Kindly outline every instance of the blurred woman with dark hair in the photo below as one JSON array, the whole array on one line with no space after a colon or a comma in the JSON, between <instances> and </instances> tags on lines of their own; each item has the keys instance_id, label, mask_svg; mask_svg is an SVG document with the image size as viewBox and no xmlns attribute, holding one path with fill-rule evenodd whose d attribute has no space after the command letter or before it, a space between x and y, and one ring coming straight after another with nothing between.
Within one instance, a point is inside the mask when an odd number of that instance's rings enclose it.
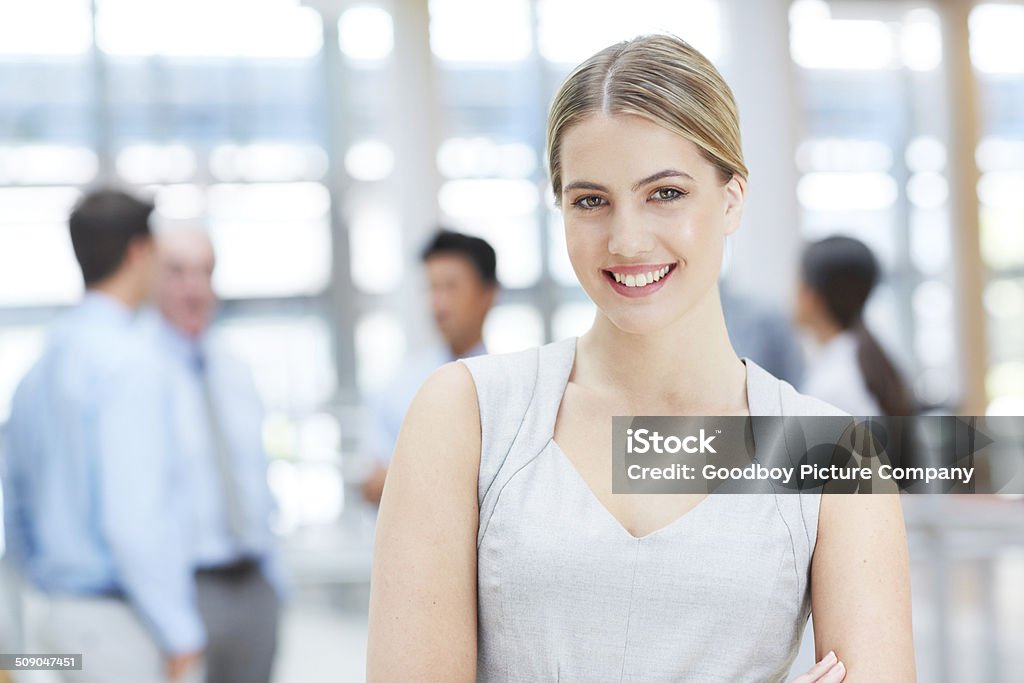
<instances>
[{"instance_id":1,"label":"blurred woman with dark hair","mask_svg":"<svg viewBox=\"0 0 1024 683\"><path fill-rule=\"evenodd\" d=\"M797 296L796 317L799 324L807 329L822 347L809 365L802 392L827 401L854 415L911 415L917 412L913 396L896 367L864 324L863 316L865 305L880 275L878 263L869 248L860 241L847 237L835 236L810 244L804 251L801 266L801 281Z\"/></svg>"}]
</instances>

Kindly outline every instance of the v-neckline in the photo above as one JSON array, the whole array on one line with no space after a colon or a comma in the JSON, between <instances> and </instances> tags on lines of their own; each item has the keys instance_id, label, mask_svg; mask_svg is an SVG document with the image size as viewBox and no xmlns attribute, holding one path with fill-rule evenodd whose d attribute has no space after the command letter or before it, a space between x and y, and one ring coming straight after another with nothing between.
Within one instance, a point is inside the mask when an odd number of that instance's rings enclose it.
<instances>
[{"instance_id":1,"label":"v-neckline","mask_svg":"<svg viewBox=\"0 0 1024 683\"><path fill-rule=\"evenodd\" d=\"M665 524L642 535L637 536L628 529L597 496L594 491L565 452L552 437L549 443L559 459L563 461L566 467L591 503L600 510L607 519L623 534L633 541L643 541L660 534L667 533L676 526L680 526L700 509L704 508L710 499L715 497L715 494L706 494L699 502L682 514Z\"/></svg>"},{"instance_id":2,"label":"v-neckline","mask_svg":"<svg viewBox=\"0 0 1024 683\"><path fill-rule=\"evenodd\" d=\"M562 447L558 444L554 437L554 430L557 423L557 417L575 365L579 340L578 336L573 339L568 366L561 392L555 410L555 418L551 424L552 433L549 440L549 445L568 468L575 479L585 492L585 496L602 511L603 515L623 534L633 541L642 541L663 533L667 533L687 520L697 511L706 507L709 499L716 497L715 494L708 494L695 505L682 514L663 525L645 534L638 536L632 533L599 498ZM749 414L754 415L752 407L754 395L751 386L751 369L747 358L743 357L741 361L745 369L745 386Z\"/></svg>"}]
</instances>

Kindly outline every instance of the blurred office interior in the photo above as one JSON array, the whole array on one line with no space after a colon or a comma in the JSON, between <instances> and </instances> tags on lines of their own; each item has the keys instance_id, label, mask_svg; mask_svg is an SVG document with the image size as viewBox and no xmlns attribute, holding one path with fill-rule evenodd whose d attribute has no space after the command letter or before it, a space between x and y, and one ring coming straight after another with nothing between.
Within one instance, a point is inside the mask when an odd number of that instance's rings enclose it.
<instances>
[{"instance_id":1,"label":"blurred office interior","mask_svg":"<svg viewBox=\"0 0 1024 683\"><path fill-rule=\"evenodd\" d=\"M742 229L729 242L726 278L733 290L789 315L802 243L836 233L855 236L873 248L885 277L869 304L867 322L900 365L927 411L968 415L1021 415L1024 407L1024 3L957 0L491 0L5 0L0 3L0 426L17 382L40 352L47 324L83 293L65 222L82 189L101 182L125 185L155 197L158 228L197 224L207 227L219 253L214 285L222 301L219 325L251 367L267 412L263 433L281 542L293 587L277 669L278 681L362 680L374 508L362 500L364 397L388 383L406 355L437 339L427 307L418 253L438 223L484 237L496 247L502 292L484 331L491 353L518 349L586 331L594 313L566 258L560 220L546 183L543 146L547 104L572 66L607 44L647 32L669 30L694 44L718 65L738 98L751 181ZM921 681L1011 681L1024 667L1024 500L907 500L919 676Z\"/></svg>"}]
</instances>

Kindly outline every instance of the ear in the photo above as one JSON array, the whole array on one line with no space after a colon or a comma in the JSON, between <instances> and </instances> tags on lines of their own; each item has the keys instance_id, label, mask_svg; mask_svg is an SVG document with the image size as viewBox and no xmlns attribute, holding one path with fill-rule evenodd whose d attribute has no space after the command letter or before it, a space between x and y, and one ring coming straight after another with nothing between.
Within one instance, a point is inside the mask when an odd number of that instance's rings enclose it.
<instances>
[{"instance_id":1,"label":"ear","mask_svg":"<svg viewBox=\"0 0 1024 683\"><path fill-rule=\"evenodd\" d=\"M150 236L137 236L130 239L126 252L126 260L136 261L140 259L146 259L155 253L155 246L154 239Z\"/></svg>"},{"instance_id":2,"label":"ear","mask_svg":"<svg viewBox=\"0 0 1024 683\"><path fill-rule=\"evenodd\" d=\"M486 310L489 311L495 305L498 293L498 287L496 283L487 287L486 292L483 299L486 303Z\"/></svg>"},{"instance_id":3,"label":"ear","mask_svg":"<svg viewBox=\"0 0 1024 683\"><path fill-rule=\"evenodd\" d=\"M731 234L738 230L742 213L743 203L745 196L747 184L746 179L738 175L734 174L731 179L727 182L723 189L725 197L725 234Z\"/></svg>"}]
</instances>

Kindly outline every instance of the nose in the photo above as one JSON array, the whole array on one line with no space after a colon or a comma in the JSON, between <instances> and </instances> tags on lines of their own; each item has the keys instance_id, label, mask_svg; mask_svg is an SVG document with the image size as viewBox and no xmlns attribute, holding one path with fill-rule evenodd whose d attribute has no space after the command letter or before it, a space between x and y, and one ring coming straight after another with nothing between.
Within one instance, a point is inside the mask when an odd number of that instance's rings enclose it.
<instances>
[{"instance_id":1,"label":"nose","mask_svg":"<svg viewBox=\"0 0 1024 683\"><path fill-rule=\"evenodd\" d=\"M621 206L617 206L612 212L608 245L609 252L627 258L633 257L648 253L654 249L655 243L654 234L645 226L645 222L639 214Z\"/></svg>"}]
</instances>

